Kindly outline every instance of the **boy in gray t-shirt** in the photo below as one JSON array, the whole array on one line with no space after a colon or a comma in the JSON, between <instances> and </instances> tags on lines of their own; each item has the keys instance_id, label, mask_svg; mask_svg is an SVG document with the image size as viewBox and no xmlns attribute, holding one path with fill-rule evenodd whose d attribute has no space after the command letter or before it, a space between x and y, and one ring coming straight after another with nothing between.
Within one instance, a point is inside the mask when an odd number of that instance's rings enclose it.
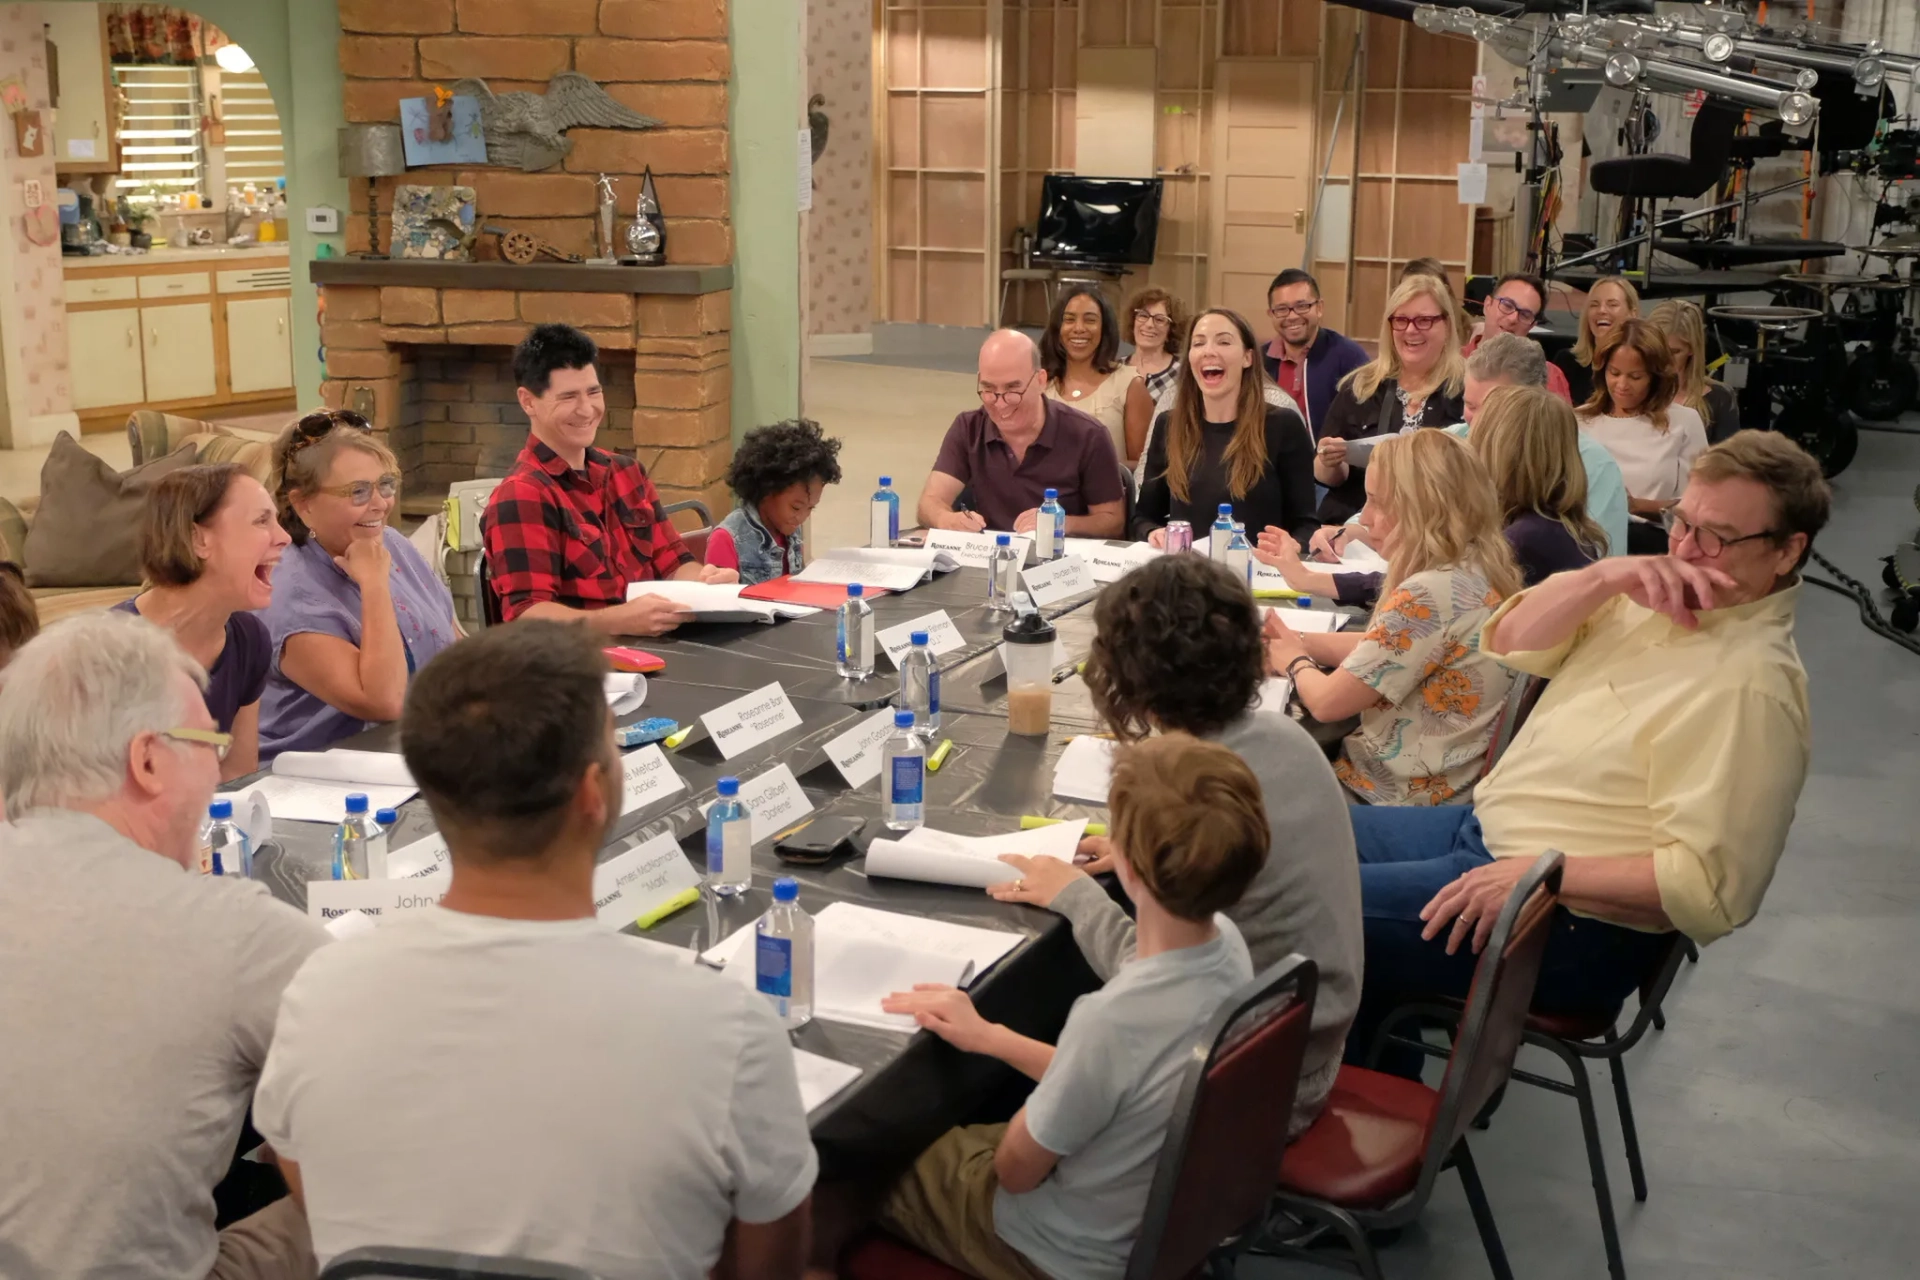
<instances>
[{"instance_id":1,"label":"boy in gray t-shirt","mask_svg":"<svg viewBox=\"0 0 1920 1280\"><path fill-rule=\"evenodd\" d=\"M1137 909L1137 949L1104 988L1075 1002L1056 1049L980 1018L965 993L947 987L897 994L884 1003L964 1050L997 1056L1039 1081L1027 1103L1008 1125L956 1128L937 1141L891 1191L880 1213L884 1226L927 1253L982 1280L1120 1280L1137 1233L1188 1053L1207 1020L1254 975L1245 944L1223 911L1237 901L1267 857L1269 833L1259 783L1230 748L1171 733L1122 750L1113 765L1111 805L1119 878Z\"/></svg>"}]
</instances>

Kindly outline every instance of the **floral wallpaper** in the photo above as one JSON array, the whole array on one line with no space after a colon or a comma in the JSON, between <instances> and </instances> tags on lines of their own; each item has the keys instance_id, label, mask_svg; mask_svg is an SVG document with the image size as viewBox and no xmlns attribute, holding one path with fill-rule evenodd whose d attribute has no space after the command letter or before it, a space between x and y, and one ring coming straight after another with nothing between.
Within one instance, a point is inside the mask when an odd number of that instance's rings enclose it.
<instances>
[{"instance_id":1,"label":"floral wallpaper","mask_svg":"<svg viewBox=\"0 0 1920 1280\"><path fill-rule=\"evenodd\" d=\"M864 333L870 330L872 230L871 187L871 40L872 8L870 0L811 0L807 18L809 94L825 100L809 110L823 111L828 121L828 144L813 167L814 189L809 238L810 288L808 334Z\"/></svg>"},{"instance_id":2,"label":"floral wallpaper","mask_svg":"<svg viewBox=\"0 0 1920 1280\"><path fill-rule=\"evenodd\" d=\"M7 247L12 256L14 298L8 317L18 317L17 331L2 335L8 347L7 367L26 379L23 398L28 414L35 416L64 412L70 408L62 262L58 239L46 246L32 244L25 231L23 183L38 179L48 204L56 199L53 149L50 137L41 157L20 158L11 121L0 118L0 138L4 138L4 198L8 224ZM50 124L50 96L44 31L38 4L0 4L0 79L18 75L25 85L29 104Z\"/></svg>"}]
</instances>

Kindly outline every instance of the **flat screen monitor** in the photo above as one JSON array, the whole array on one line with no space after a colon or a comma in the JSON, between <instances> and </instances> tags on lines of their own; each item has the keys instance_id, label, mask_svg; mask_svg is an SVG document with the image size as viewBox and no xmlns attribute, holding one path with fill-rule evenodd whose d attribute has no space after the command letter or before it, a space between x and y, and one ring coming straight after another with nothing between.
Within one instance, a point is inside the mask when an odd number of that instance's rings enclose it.
<instances>
[{"instance_id":1,"label":"flat screen monitor","mask_svg":"<svg viewBox=\"0 0 1920 1280\"><path fill-rule=\"evenodd\" d=\"M1034 256L1044 259L1093 265L1150 265L1154 259L1163 182L1156 178L1110 178L1049 174L1044 179Z\"/></svg>"}]
</instances>

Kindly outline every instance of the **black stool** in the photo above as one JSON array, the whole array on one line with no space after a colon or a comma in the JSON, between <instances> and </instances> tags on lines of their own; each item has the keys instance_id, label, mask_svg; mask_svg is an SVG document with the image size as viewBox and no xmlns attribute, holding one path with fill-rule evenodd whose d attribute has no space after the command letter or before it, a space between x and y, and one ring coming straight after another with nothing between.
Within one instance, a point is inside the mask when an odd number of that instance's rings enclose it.
<instances>
[{"instance_id":1,"label":"black stool","mask_svg":"<svg viewBox=\"0 0 1920 1280\"><path fill-rule=\"evenodd\" d=\"M1704 101L1694 119L1688 156L1645 154L1600 161L1590 166L1589 184L1594 191L1626 200L1653 202L1697 197L1714 187L1722 177L1729 158L1734 132L1743 117L1743 110L1709 97ZM1651 268L1651 250L1646 265Z\"/></svg>"}]
</instances>

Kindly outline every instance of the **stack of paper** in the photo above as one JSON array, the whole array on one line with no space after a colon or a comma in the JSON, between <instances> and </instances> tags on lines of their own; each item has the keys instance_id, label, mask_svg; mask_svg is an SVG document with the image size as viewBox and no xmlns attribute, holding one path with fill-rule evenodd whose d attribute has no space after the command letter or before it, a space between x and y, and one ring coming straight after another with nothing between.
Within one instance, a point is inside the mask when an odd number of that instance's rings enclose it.
<instances>
[{"instance_id":1,"label":"stack of paper","mask_svg":"<svg viewBox=\"0 0 1920 1280\"><path fill-rule=\"evenodd\" d=\"M647 690L647 681L643 674L628 672L614 672L605 676L605 694L609 707L616 716L623 716L639 708L645 701Z\"/></svg>"},{"instance_id":2,"label":"stack of paper","mask_svg":"<svg viewBox=\"0 0 1920 1280\"><path fill-rule=\"evenodd\" d=\"M1329 611L1294 608L1275 608L1261 606L1263 621L1267 614L1275 615L1296 633L1314 633L1329 634L1339 631L1348 619L1347 615Z\"/></svg>"},{"instance_id":3,"label":"stack of paper","mask_svg":"<svg viewBox=\"0 0 1920 1280\"><path fill-rule=\"evenodd\" d=\"M838 1094L862 1075L862 1069L796 1048L792 1050L804 1109L810 1113Z\"/></svg>"},{"instance_id":4,"label":"stack of paper","mask_svg":"<svg viewBox=\"0 0 1920 1280\"><path fill-rule=\"evenodd\" d=\"M837 549L814 561L794 577L794 581L842 584L858 582L865 586L898 591L909 590L936 572L947 572L959 567L960 562L953 554L935 549L900 547L896 548L851 548Z\"/></svg>"},{"instance_id":5,"label":"stack of paper","mask_svg":"<svg viewBox=\"0 0 1920 1280\"><path fill-rule=\"evenodd\" d=\"M1289 677L1282 675L1268 677L1263 680L1259 688L1255 709L1269 711L1284 715L1289 714L1289 710L1292 693L1292 682Z\"/></svg>"},{"instance_id":6,"label":"stack of paper","mask_svg":"<svg viewBox=\"0 0 1920 1280\"><path fill-rule=\"evenodd\" d=\"M324 752L284 752L274 759L270 776L257 783L253 793L263 796L273 815L281 819L333 823L343 819L347 794L364 793L368 798L370 811L401 806L418 792L403 758L398 754L339 749Z\"/></svg>"},{"instance_id":7,"label":"stack of paper","mask_svg":"<svg viewBox=\"0 0 1920 1280\"><path fill-rule=\"evenodd\" d=\"M1012 866L998 860L1000 854L1045 855L1071 861L1087 823L1082 819L1004 835L965 837L920 826L896 840L874 839L865 860L866 874L959 886L984 887L1018 877Z\"/></svg>"},{"instance_id":8,"label":"stack of paper","mask_svg":"<svg viewBox=\"0 0 1920 1280\"><path fill-rule=\"evenodd\" d=\"M1350 541L1342 551L1339 564L1339 571L1357 573L1385 573L1389 567L1386 558L1374 549L1356 541Z\"/></svg>"},{"instance_id":9,"label":"stack of paper","mask_svg":"<svg viewBox=\"0 0 1920 1280\"><path fill-rule=\"evenodd\" d=\"M629 600L645 595L661 596L692 610L695 621L726 623L752 622L772 623L779 619L804 617L820 612L818 608L782 602L763 601L743 598L741 584L713 584L679 580L629 583L627 596Z\"/></svg>"},{"instance_id":10,"label":"stack of paper","mask_svg":"<svg viewBox=\"0 0 1920 1280\"><path fill-rule=\"evenodd\" d=\"M1113 755L1119 744L1114 739L1083 735L1074 738L1066 747L1055 767L1052 794L1059 798L1106 805L1109 795Z\"/></svg>"}]
</instances>

